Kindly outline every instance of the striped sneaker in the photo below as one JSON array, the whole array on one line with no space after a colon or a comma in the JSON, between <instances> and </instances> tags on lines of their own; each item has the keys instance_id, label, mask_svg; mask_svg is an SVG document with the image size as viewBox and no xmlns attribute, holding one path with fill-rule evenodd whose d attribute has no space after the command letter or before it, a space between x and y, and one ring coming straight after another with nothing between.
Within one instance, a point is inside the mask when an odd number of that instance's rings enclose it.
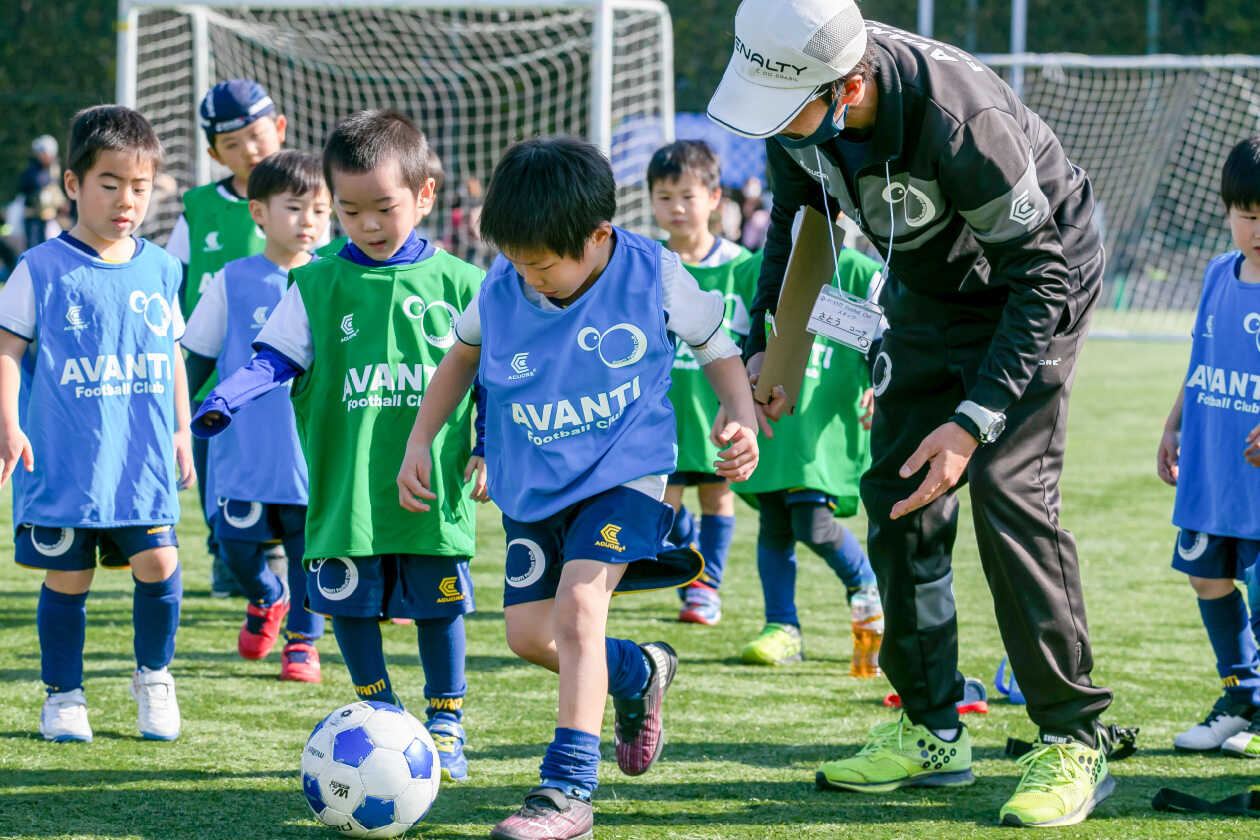
<instances>
[{"instance_id":1,"label":"striped sneaker","mask_svg":"<svg viewBox=\"0 0 1260 840\"><path fill-rule=\"evenodd\" d=\"M665 642L660 641L640 645L641 650L651 666L647 687L640 698L613 698L615 714L615 750L619 768L628 775L644 774L660 756L664 741L662 706L664 696L676 674L679 659L673 648Z\"/></svg>"}]
</instances>

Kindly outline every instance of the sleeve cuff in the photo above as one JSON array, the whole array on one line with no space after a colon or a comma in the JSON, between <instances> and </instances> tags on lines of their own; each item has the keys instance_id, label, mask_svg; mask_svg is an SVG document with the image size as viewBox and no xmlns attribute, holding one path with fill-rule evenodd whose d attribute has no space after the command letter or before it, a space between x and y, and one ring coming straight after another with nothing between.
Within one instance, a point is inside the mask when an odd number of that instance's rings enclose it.
<instances>
[{"instance_id":1,"label":"sleeve cuff","mask_svg":"<svg viewBox=\"0 0 1260 840\"><path fill-rule=\"evenodd\" d=\"M1014 398L1006 389L991 380L981 378L967 395L966 399L970 400L985 408L995 412L1006 413Z\"/></svg>"},{"instance_id":2,"label":"sleeve cuff","mask_svg":"<svg viewBox=\"0 0 1260 840\"><path fill-rule=\"evenodd\" d=\"M212 392L203 402L192 420L191 429L194 436L205 438L213 437L228 427L231 422L231 415L226 400ZM205 416L212 412L218 412L219 416L212 419Z\"/></svg>"},{"instance_id":3,"label":"sleeve cuff","mask_svg":"<svg viewBox=\"0 0 1260 840\"><path fill-rule=\"evenodd\" d=\"M718 360L730 357L736 357L740 355L739 349L725 331L719 329L707 343L700 348L693 347L692 350L698 364L702 367Z\"/></svg>"}]
</instances>

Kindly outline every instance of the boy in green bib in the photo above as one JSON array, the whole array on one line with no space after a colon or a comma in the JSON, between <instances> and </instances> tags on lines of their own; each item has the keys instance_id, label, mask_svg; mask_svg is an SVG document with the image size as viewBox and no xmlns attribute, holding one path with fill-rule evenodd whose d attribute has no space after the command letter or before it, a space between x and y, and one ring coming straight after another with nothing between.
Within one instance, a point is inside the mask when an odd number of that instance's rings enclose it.
<instances>
[{"instance_id":1,"label":"boy in green bib","mask_svg":"<svg viewBox=\"0 0 1260 840\"><path fill-rule=\"evenodd\" d=\"M207 138L209 156L231 172L225 179L193 188L182 194L184 209L169 238L165 249L185 265L185 281L181 291L182 310L191 314L214 276L229 262L263 252L266 239L250 214L247 193L248 177L256 164L281 149L285 140L286 120L262 86L250 79L231 79L217 83L204 95L199 108L199 123ZM217 511L216 494L209 482L206 440L194 439L194 451L202 509L211 533L207 548L213 557L211 592L216 598L244 594L237 579L219 555L212 522ZM216 381L213 376L193 397L193 412Z\"/></svg>"},{"instance_id":2,"label":"boy in green bib","mask_svg":"<svg viewBox=\"0 0 1260 840\"><path fill-rule=\"evenodd\" d=\"M380 622L396 617L416 621L429 729L437 746L445 779L467 779L462 719L465 647L464 614L473 611L473 590L468 565L474 550L475 522L472 499L486 500L484 463L473 447L472 399L464 397L433 443L434 479L443 489L443 503L422 516L399 509L395 482L398 454L405 450L415 413L436 367L455 342L454 323L479 288L484 273L416 236L415 225L434 198L434 181L428 171L428 140L406 117L391 111L362 111L334 129L324 150L324 168L336 211L350 239L340 252L290 271L291 286L255 339L255 359L214 388L196 417L197 434L215 434L245 403L293 378L292 400L309 475L309 501L305 532L306 594L309 610L327 615L359 697L400 705L385 667ZM475 475L471 499L462 486Z\"/></svg>"},{"instance_id":3,"label":"boy in green bib","mask_svg":"<svg viewBox=\"0 0 1260 840\"><path fill-rule=\"evenodd\" d=\"M734 495L728 482L713 471L718 452L709 435L719 409L718 400L686 342L677 342L669 396L675 411L678 446L678 469L669 476L665 499L675 510L675 521L668 540L677 545L694 545L704 557L705 570L701 578L679 591L683 601L678 621L714 626L721 618L720 586L735 527ZM722 297L726 303L722 327L737 343L741 344L751 325L746 304L755 292L761 259L738 244L712 234L708 225L721 200L720 165L715 153L702 141L681 140L658 149L650 160L647 177L655 220L670 235L664 246L677 254L701 290ZM681 501L685 487L696 486L701 510L699 525Z\"/></svg>"},{"instance_id":4,"label":"boy in green bib","mask_svg":"<svg viewBox=\"0 0 1260 840\"><path fill-rule=\"evenodd\" d=\"M855 536L836 519L856 514L859 502L858 480L870 465L869 432L874 395L866 362L860 353L822 338L815 338L796 410L775 424L773 438L761 437L763 457L752 477L739 487L739 492L759 509L760 523L756 559L765 603L765 626L761 634L742 649L741 660L747 664L781 665L803 659L802 637L794 599L797 568L795 544L801 541L826 562L843 581L852 610L854 643L860 658L872 659L882 635L882 612L871 563ZM880 265L849 247L840 249L834 280L844 292L873 300L880 284ZM853 671L854 675L873 676L879 672Z\"/></svg>"}]
</instances>

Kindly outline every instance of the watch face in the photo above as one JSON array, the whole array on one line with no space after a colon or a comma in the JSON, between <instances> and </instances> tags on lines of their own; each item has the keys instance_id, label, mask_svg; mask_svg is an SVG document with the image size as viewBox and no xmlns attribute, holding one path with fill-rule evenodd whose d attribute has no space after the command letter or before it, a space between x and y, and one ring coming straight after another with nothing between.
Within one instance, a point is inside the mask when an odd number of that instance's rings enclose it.
<instances>
[{"instance_id":1,"label":"watch face","mask_svg":"<svg viewBox=\"0 0 1260 840\"><path fill-rule=\"evenodd\" d=\"M1006 425L1006 419L1004 415L998 414L989 425L985 432L985 442L994 442L1001 436L1005 429Z\"/></svg>"}]
</instances>

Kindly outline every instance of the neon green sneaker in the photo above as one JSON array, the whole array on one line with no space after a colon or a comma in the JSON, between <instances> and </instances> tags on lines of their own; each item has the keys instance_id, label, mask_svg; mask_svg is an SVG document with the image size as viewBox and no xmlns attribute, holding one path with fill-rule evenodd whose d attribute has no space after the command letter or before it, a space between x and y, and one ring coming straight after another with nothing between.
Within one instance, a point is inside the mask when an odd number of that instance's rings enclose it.
<instances>
[{"instance_id":1,"label":"neon green sneaker","mask_svg":"<svg viewBox=\"0 0 1260 840\"><path fill-rule=\"evenodd\" d=\"M1243 758L1260 759L1260 723L1253 718L1249 726L1245 729L1233 735L1224 741L1220 748L1223 753Z\"/></svg>"},{"instance_id":2,"label":"neon green sneaker","mask_svg":"<svg viewBox=\"0 0 1260 840\"><path fill-rule=\"evenodd\" d=\"M801 632L795 625L779 623L768 623L757 638L745 645L741 653L741 660L744 664L763 665L782 665L803 660L803 642Z\"/></svg>"},{"instance_id":3,"label":"neon green sneaker","mask_svg":"<svg viewBox=\"0 0 1260 840\"><path fill-rule=\"evenodd\" d=\"M913 724L904 716L878 725L871 730L868 741L854 757L825 763L816 774L816 784L819 789L832 789L865 792L885 792L904 787L940 787L969 785L975 781L971 769L971 744L968 730L963 725L956 740L952 742L942 740L926 727Z\"/></svg>"},{"instance_id":4,"label":"neon green sneaker","mask_svg":"<svg viewBox=\"0 0 1260 840\"><path fill-rule=\"evenodd\" d=\"M1018 759L1024 773L1014 794L1000 810L1000 821L1003 825L1029 827L1074 825L1084 821L1094 808L1111 794L1115 786L1114 778L1108 772L1105 753L1100 749L1092 749L1078 742L1042 744Z\"/></svg>"}]
</instances>

